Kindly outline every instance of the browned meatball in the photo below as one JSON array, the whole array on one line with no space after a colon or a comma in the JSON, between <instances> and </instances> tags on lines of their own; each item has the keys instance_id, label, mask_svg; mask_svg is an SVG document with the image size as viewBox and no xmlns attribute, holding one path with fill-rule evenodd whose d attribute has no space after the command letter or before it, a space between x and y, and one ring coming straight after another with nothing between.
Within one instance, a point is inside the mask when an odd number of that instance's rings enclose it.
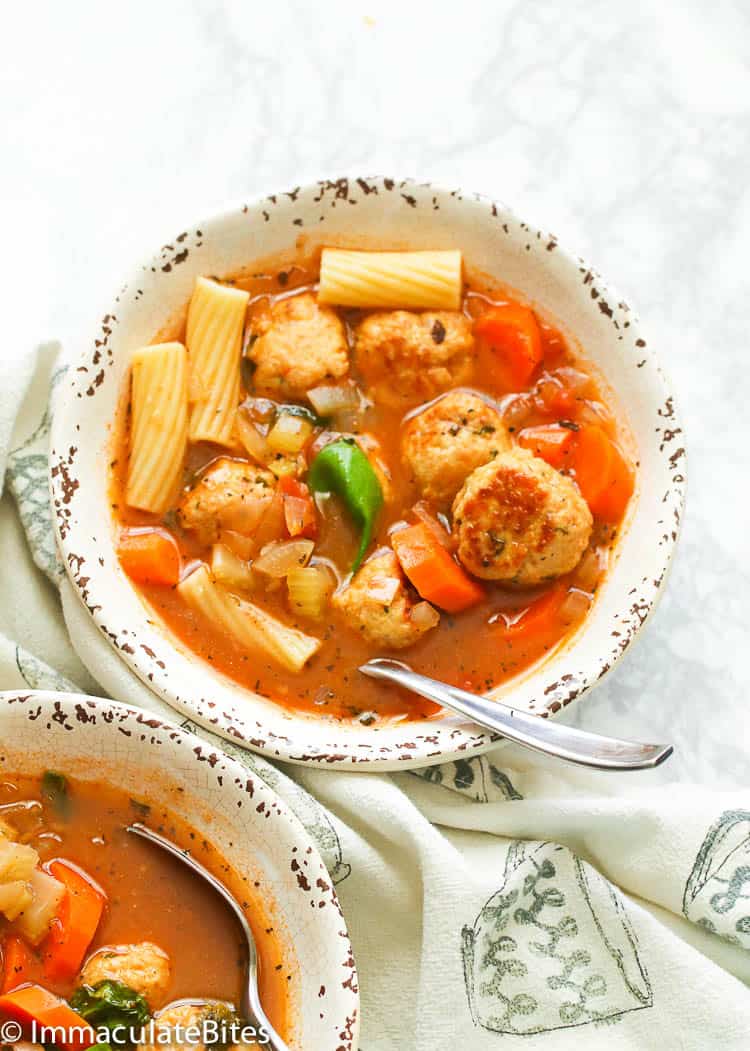
<instances>
[{"instance_id":1,"label":"browned meatball","mask_svg":"<svg viewBox=\"0 0 750 1051\"><path fill-rule=\"evenodd\" d=\"M474 344L471 321L460 312L448 311L416 313L405 311L372 312L360 322L355 331L355 349L357 364L370 387L369 392L377 402L396 407L408 408L433 397L451 387L466 384L471 380L474 368Z\"/></svg>"},{"instance_id":2,"label":"browned meatball","mask_svg":"<svg viewBox=\"0 0 750 1051\"><path fill-rule=\"evenodd\" d=\"M333 605L344 613L350 626L361 633L369 641L389 649L401 649L413 644L427 631L439 622L439 614L426 602L414 603L407 589L405 579L394 552L388 549L378 552L361 567L347 587L335 594L332 600ZM413 614L418 605L420 611L415 618Z\"/></svg>"},{"instance_id":3,"label":"browned meatball","mask_svg":"<svg viewBox=\"0 0 750 1051\"><path fill-rule=\"evenodd\" d=\"M526 450L518 449L500 455L471 474L456 497L453 506L454 525L458 540L458 556L466 568L478 577L532 586L570 571L576 566L588 543L592 527L592 517L589 508L572 481Z\"/></svg>"},{"instance_id":4,"label":"browned meatball","mask_svg":"<svg viewBox=\"0 0 750 1051\"><path fill-rule=\"evenodd\" d=\"M177 512L180 523L186 529L192 530L203 544L216 543L223 528L251 536L261 517L264 502L271 499L277 481L269 470L242 460L220 457L206 469L182 499Z\"/></svg>"},{"instance_id":5,"label":"browned meatball","mask_svg":"<svg viewBox=\"0 0 750 1051\"><path fill-rule=\"evenodd\" d=\"M143 996L152 1008L160 1003L166 992L171 979L171 964L168 955L158 946L151 942L145 941L137 943L102 947L87 960L80 974L80 983L92 986L104 980L121 982Z\"/></svg>"},{"instance_id":6,"label":"browned meatball","mask_svg":"<svg viewBox=\"0 0 750 1051\"><path fill-rule=\"evenodd\" d=\"M404 427L401 446L403 460L425 497L439 504L449 504L471 471L511 447L510 440L500 413L488 401L466 390L455 390L441 397L408 420Z\"/></svg>"},{"instance_id":7,"label":"browned meatball","mask_svg":"<svg viewBox=\"0 0 750 1051\"><path fill-rule=\"evenodd\" d=\"M313 293L303 293L277 302L267 311L251 319L250 326L252 341L248 355L256 366L253 381L256 392L270 396L302 396L310 389L323 381L342 378L347 372L349 365L347 344L344 326L336 312L329 307L319 305Z\"/></svg>"}]
</instances>

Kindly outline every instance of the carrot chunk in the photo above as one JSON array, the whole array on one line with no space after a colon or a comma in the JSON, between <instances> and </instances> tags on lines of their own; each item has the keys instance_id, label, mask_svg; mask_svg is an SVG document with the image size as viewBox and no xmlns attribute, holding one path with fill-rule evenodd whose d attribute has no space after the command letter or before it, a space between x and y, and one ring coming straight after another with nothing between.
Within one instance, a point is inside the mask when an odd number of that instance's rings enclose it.
<instances>
[{"instance_id":1,"label":"carrot chunk","mask_svg":"<svg viewBox=\"0 0 750 1051\"><path fill-rule=\"evenodd\" d=\"M123 569L136 583L148 584L176 585L180 580L181 562L179 549L174 538L166 529L157 528L127 530L120 537L118 547L118 556Z\"/></svg>"},{"instance_id":2,"label":"carrot chunk","mask_svg":"<svg viewBox=\"0 0 750 1051\"><path fill-rule=\"evenodd\" d=\"M49 873L65 886L67 892L61 904L60 910L42 947L45 977L51 981L64 981L74 977L78 972L100 922L106 900L103 891L81 871L63 860L54 860L45 866Z\"/></svg>"},{"instance_id":3,"label":"carrot chunk","mask_svg":"<svg viewBox=\"0 0 750 1051\"><path fill-rule=\"evenodd\" d=\"M468 576L440 543L426 525L419 523L393 533L392 545L403 570L422 598L449 612L458 612L480 601L484 596L484 591L478 583Z\"/></svg>"},{"instance_id":4,"label":"carrot chunk","mask_svg":"<svg viewBox=\"0 0 750 1051\"><path fill-rule=\"evenodd\" d=\"M22 939L16 935L8 934L3 943L3 970L2 993L7 992L28 981L32 972L34 964L34 957L30 949Z\"/></svg>"},{"instance_id":5,"label":"carrot chunk","mask_svg":"<svg viewBox=\"0 0 750 1051\"><path fill-rule=\"evenodd\" d=\"M533 311L515 302L492 308L474 322L474 331L479 340L480 348L489 351L490 359L488 363L490 376L502 391L520 391L527 386L543 357L543 346L540 328Z\"/></svg>"},{"instance_id":6,"label":"carrot chunk","mask_svg":"<svg viewBox=\"0 0 750 1051\"><path fill-rule=\"evenodd\" d=\"M54 1043L66 1051L81 1051L92 1046L96 1041L96 1033L90 1025L61 998L36 984L28 984L0 996L0 1015L17 1021L22 1025L28 1027L35 1023L37 1027L55 1030ZM37 1032L36 1039L42 1039L42 1034Z\"/></svg>"},{"instance_id":7,"label":"carrot chunk","mask_svg":"<svg viewBox=\"0 0 750 1051\"><path fill-rule=\"evenodd\" d=\"M532 636L544 634L555 628L559 622L560 609L568 590L567 586L558 583L554 585L546 592L532 602L517 618L509 622L504 616L499 622L503 638L514 641L529 640Z\"/></svg>"},{"instance_id":8,"label":"carrot chunk","mask_svg":"<svg viewBox=\"0 0 750 1051\"><path fill-rule=\"evenodd\" d=\"M551 466L557 469L564 467L569 460L575 444L574 438L575 432L569 428L554 424L526 428L519 432L517 441L520 445L547 462Z\"/></svg>"},{"instance_id":9,"label":"carrot chunk","mask_svg":"<svg viewBox=\"0 0 750 1051\"><path fill-rule=\"evenodd\" d=\"M623 455L600 426L593 424L582 427L578 434L573 459L576 481L593 514L603 520L610 522L616 521L623 515L634 488L633 471Z\"/></svg>"}]
</instances>

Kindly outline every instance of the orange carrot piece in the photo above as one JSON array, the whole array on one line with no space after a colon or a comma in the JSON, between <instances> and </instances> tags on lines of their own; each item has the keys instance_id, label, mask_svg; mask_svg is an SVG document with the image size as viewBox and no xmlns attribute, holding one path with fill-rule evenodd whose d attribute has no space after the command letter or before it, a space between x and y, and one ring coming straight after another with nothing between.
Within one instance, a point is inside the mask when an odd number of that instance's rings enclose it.
<instances>
[{"instance_id":1,"label":"orange carrot piece","mask_svg":"<svg viewBox=\"0 0 750 1051\"><path fill-rule=\"evenodd\" d=\"M608 522L617 521L624 512L633 491L634 483L632 470L620 451L601 426L593 424L582 427L578 435L573 459L577 484L594 515Z\"/></svg>"},{"instance_id":2,"label":"orange carrot piece","mask_svg":"<svg viewBox=\"0 0 750 1051\"><path fill-rule=\"evenodd\" d=\"M527 449L556 469L564 467L568 461L575 446L575 432L569 428L564 427L557 424L551 424L526 428L519 432L517 441L522 447Z\"/></svg>"},{"instance_id":3,"label":"orange carrot piece","mask_svg":"<svg viewBox=\"0 0 750 1051\"><path fill-rule=\"evenodd\" d=\"M490 351L492 358L492 371L495 379L504 390L519 391L526 387L543 357L543 345L539 325L532 310L514 302L492 308L474 322L474 331L482 346Z\"/></svg>"},{"instance_id":4,"label":"orange carrot piece","mask_svg":"<svg viewBox=\"0 0 750 1051\"><path fill-rule=\"evenodd\" d=\"M458 612L480 601L485 593L478 583L468 576L424 524L420 523L394 533L392 537L392 545L403 570L422 598L449 612Z\"/></svg>"},{"instance_id":5,"label":"orange carrot piece","mask_svg":"<svg viewBox=\"0 0 750 1051\"><path fill-rule=\"evenodd\" d=\"M18 935L8 934L4 940L3 945L3 978L1 992L5 993L29 981L34 964L34 956L31 950L23 940Z\"/></svg>"},{"instance_id":6,"label":"orange carrot piece","mask_svg":"<svg viewBox=\"0 0 750 1051\"><path fill-rule=\"evenodd\" d=\"M125 531L120 537L118 545L118 557L123 568L131 579L140 584L153 584L174 585L179 582L181 567L180 551L174 538L165 528L145 528Z\"/></svg>"},{"instance_id":7,"label":"orange carrot piece","mask_svg":"<svg viewBox=\"0 0 750 1051\"><path fill-rule=\"evenodd\" d=\"M518 619L509 624L504 620L500 620L501 632L504 638L514 641L529 640L531 636L544 633L555 627L558 621L560 609L568 590L567 586L557 583L531 603L523 612Z\"/></svg>"},{"instance_id":8,"label":"orange carrot piece","mask_svg":"<svg viewBox=\"0 0 750 1051\"><path fill-rule=\"evenodd\" d=\"M61 998L36 984L27 984L0 996L0 1015L17 1021L27 1028L35 1023L37 1028L42 1027L55 1030L55 1044L67 1051L81 1051L92 1046L96 1041L96 1033L90 1025ZM42 1034L37 1031L35 1035L37 1040L42 1040Z\"/></svg>"},{"instance_id":9,"label":"orange carrot piece","mask_svg":"<svg viewBox=\"0 0 750 1051\"><path fill-rule=\"evenodd\" d=\"M74 977L78 972L100 922L106 900L104 892L83 872L67 862L57 859L44 866L46 870L66 887L66 894L41 951L44 963L44 976L51 981L65 981Z\"/></svg>"},{"instance_id":10,"label":"orange carrot piece","mask_svg":"<svg viewBox=\"0 0 750 1051\"><path fill-rule=\"evenodd\" d=\"M317 536L317 520L314 502L307 486L291 476L285 474L279 481L278 487L283 496L284 502L284 515L286 527L290 537L300 537L314 540Z\"/></svg>"}]
</instances>

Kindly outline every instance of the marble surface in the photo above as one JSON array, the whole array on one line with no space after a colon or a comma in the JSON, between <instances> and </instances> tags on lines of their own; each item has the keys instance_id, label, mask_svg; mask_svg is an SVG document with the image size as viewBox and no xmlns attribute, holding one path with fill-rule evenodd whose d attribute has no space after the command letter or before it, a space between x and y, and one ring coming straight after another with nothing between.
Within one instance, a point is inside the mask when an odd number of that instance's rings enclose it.
<instances>
[{"instance_id":1,"label":"marble surface","mask_svg":"<svg viewBox=\"0 0 750 1051\"><path fill-rule=\"evenodd\" d=\"M586 257L635 304L674 386L687 431L690 499L682 540L666 598L643 638L609 679L568 716L583 727L675 742L675 759L654 776L725 785L747 783L750 747L748 513L748 272L745 249L750 239L750 47L750 9L740 1L662 0L661 4L490 0L451 5L379 3L286 4L135 2L117 7L95 3L15 5L6 15L0 97L4 320L0 364L6 373L21 346L49 337L72 341L143 251L166 241L187 222L233 199L344 173L412 174L498 196Z\"/></svg>"}]
</instances>

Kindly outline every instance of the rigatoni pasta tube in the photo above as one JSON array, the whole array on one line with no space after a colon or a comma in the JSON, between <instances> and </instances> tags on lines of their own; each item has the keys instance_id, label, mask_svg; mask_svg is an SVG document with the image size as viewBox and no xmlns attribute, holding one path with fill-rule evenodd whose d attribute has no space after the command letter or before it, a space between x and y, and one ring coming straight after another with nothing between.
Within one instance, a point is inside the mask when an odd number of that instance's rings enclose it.
<instances>
[{"instance_id":1,"label":"rigatoni pasta tube","mask_svg":"<svg viewBox=\"0 0 750 1051\"><path fill-rule=\"evenodd\" d=\"M233 638L241 645L270 658L289 671L298 672L304 665L321 647L321 640L286 625L259 607L243 600L214 582L206 566L202 565L183 580L176 589L188 605L202 613L215 625Z\"/></svg>"},{"instance_id":2,"label":"rigatoni pasta tube","mask_svg":"<svg viewBox=\"0 0 750 1051\"><path fill-rule=\"evenodd\" d=\"M126 501L129 506L156 513L164 513L173 498L183 466L188 432L188 390L186 349L181 343L172 342L147 346L135 352L132 358L131 403L131 439L126 488Z\"/></svg>"},{"instance_id":3,"label":"rigatoni pasta tube","mask_svg":"<svg viewBox=\"0 0 750 1051\"><path fill-rule=\"evenodd\" d=\"M231 445L235 412L240 399L240 367L243 329L249 293L199 276L189 306L187 320L186 340L189 362L189 395L191 404L189 434L191 442L208 441L223 445Z\"/></svg>"},{"instance_id":4,"label":"rigatoni pasta tube","mask_svg":"<svg viewBox=\"0 0 750 1051\"><path fill-rule=\"evenodd\" d=\"M373 252L324 249L321 258L320 280L318 296L320 302L344 306L366 308L456 309L460 308L462 288L462 255L459 251Z\"/></svg>"}]
</instances>

